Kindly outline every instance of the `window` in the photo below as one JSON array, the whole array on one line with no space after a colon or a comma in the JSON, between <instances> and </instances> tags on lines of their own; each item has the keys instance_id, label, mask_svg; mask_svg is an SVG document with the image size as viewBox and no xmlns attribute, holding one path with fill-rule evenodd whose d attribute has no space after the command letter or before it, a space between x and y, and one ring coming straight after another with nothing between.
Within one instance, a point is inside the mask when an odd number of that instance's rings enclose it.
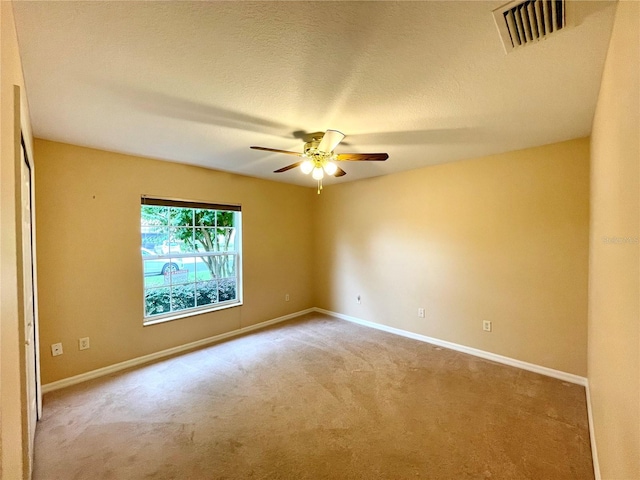
<instances>
[{"instance_id":1,"label":"window","mask_svg":"<svg viewBox=\"0 0 640 480\"><path fill-rule=\"evenodd\" d=\"M141 254L144 283L144 323L149 324L197 313L241 304L241 206L211 204L168 200L142 197L141 206Z\"/></svg>"}]
</instances>

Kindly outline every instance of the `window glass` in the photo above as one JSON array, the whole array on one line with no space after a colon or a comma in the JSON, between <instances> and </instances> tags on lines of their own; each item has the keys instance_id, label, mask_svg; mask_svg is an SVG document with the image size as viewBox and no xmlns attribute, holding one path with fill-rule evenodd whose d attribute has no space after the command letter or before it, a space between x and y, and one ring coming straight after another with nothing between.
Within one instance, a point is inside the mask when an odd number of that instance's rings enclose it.
<instances>
[{"instance_id":1,"label":"window glass","mask_svg":"<svg viewBox=\"0 0 640 480\"><path fill-rule=\"evenodd\" d=\"M239 266L241 258L240 238L241 212L238 206L212 205L209 209L205 204L156 199L143 198L141 208L141 254L144 285L144 323L170 319L175 315L236 305L241 303L241 283Z\"/></svg>"}]
</instances>

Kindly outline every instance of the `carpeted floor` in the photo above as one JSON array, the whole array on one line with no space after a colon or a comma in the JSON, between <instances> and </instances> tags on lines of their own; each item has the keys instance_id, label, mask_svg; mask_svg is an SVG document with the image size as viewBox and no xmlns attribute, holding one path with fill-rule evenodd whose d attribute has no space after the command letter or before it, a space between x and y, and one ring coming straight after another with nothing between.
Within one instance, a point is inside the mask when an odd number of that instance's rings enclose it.
<instances>
[{"instance_id":1,"label":"carpeted floor","mask_svg":"<svg viewBox=\"0 0 640 480\"><path fill-rule=\"evenodd\" d=\"M45 417L39 424L36 437L34 480L117 479L518 479L593 479L584 387L579 386L320 315L310 315L277 326L153 364L47 394L44 398Z\"/></svg>"}]
</instances>

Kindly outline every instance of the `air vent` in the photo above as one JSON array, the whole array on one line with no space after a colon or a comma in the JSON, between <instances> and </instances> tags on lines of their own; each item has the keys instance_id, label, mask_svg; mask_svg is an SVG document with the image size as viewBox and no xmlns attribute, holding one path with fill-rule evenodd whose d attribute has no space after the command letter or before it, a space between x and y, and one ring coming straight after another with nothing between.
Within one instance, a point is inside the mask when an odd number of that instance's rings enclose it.
<instances>
[{"instance_id":1,"label":"air vent","mask_svg":"<svg viewBox=\"0 0 640 480\"><path fill-rule=\"evenodd\" d=\"M511 2L501 7L493 12L495 21L499 31L506 54L517 48L539 41L560 30L565 27L565 0L527 0Z\"/></svg>"}]
</instances>

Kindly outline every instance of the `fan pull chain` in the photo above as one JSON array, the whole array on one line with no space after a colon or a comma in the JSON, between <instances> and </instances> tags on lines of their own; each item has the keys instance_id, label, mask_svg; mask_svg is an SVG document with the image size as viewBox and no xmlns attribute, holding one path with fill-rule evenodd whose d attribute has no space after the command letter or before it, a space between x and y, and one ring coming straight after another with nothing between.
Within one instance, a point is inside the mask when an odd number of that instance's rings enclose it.
<instances>
[{"instance_id":1,"label":"fan pull chain","mask_svg":"<svg viewBox=\"0 0 640 480\"><path fill-rule=\"evenodd\" d=\"M322 184L322 179L320 179L316 182L318 183L317 192L318 196L320 194L322 189L323 189Z\"/></svg>"}]
</instances>

